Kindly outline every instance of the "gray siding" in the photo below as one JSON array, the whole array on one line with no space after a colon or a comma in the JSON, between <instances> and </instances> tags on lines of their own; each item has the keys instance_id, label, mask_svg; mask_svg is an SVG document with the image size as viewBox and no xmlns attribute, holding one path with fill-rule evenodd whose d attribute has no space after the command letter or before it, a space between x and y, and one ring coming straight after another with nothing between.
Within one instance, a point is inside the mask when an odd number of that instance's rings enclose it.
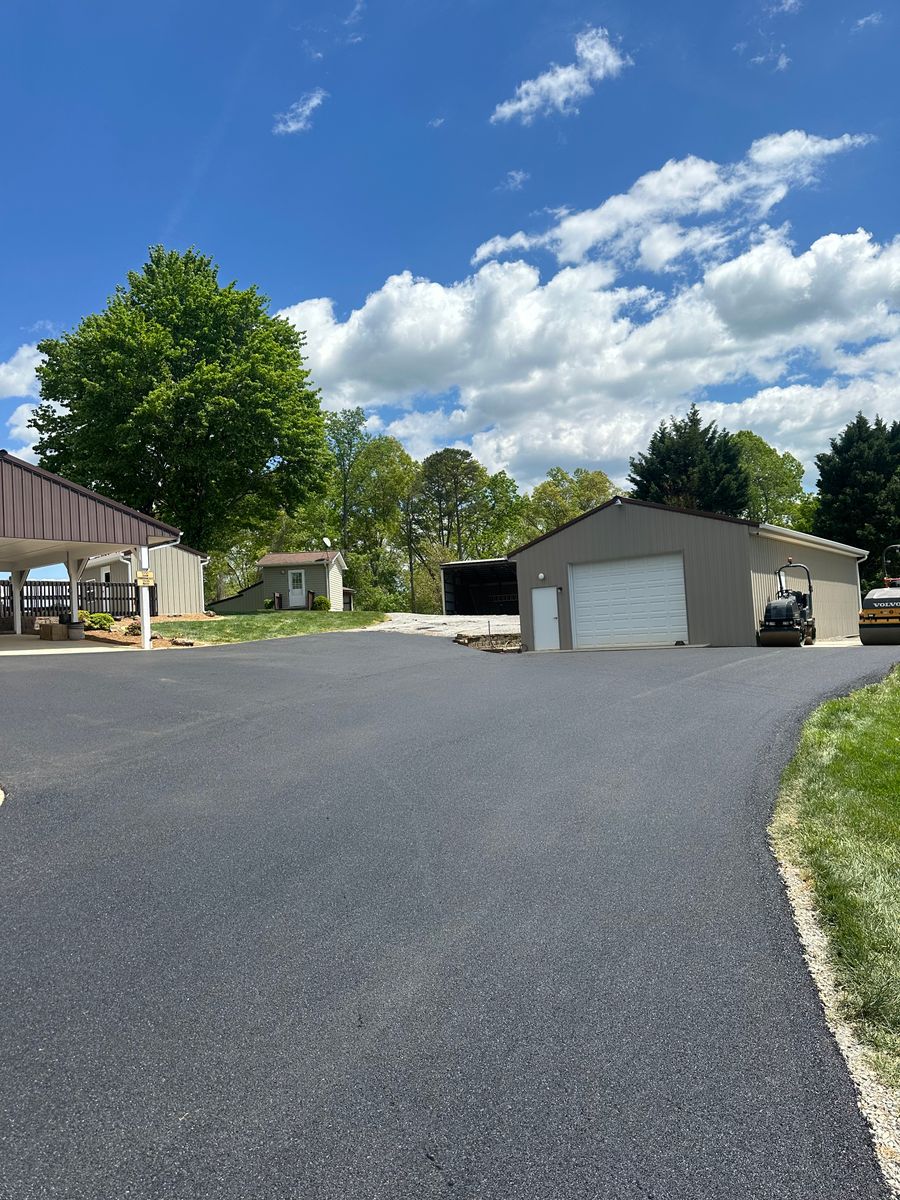
<instances>
[{"instance_id":1,"label":"gray siding","mask_svg":"<svg viewBox=\"0 0 900 1200\"><path fill-rule=\"evenodd\" d=\"M332 561L329 572L329 583L331 606L331 611L342 611L343 607L343 573L336 559Z\"/></svg>"},{"instance_id":2,"label":"gray siding","mask_svg":"<svg viewBox=\"0 0 900 1200\"><path fill-rule=\"evenodd\" d=\"M757 621L762 617L767 600L774 595L776 588L774 573L790 557L808 567L813 579L813 595L817 634L818 638L838 638L858 635L858 613L860 605L858 563L854 557L799 541L789 541L762 532L750 538L750 561L753 601ZM789 586L806 591L805 577L802 572L790 572L785 576Z\"/></svg>"},{"instance_id":3,"label":"gray siding","mask_svg":"<svg viewBox=\"0 0 900 1200\"><path fill-rule=\"evenodd\" d=\"M616 560L682 551L684 561L685 587L689 640L691 644L754 645L756 627L749 581L750 569L748 525L625 504L607 507L562 530L513 556L517 564L523 646L530 649L533 644L531 589L540 586L557 586L561 649L572 649L571 604L568 564Z\"/></svg>"},{"instance_id":4,"label":"gray siding","mask_svg":"<svg viewBox=\"0 0 900 1200\"><path fill-rule=\"evenodd\" d=\"M256 613L263 610L265 594L263 590L262 581L258 581L238 594L221 600L210 602L209 609L220 615L235 615Z\"/></svg>"},{"instance_id":5,"label":"gray siding","mask_svg":"<svg viewBox=\"0 0 900 1200\"><path fill-rule=\"evenodd\" d=\"M292 570L303 570L304 574L306 591L312 591L317 595L323 594L327 595L326 584L326 569L325 564L314 564L292 568L285 566L269 566L262 568L263 590L265 597L272 597L276 591L282 594L283 608L288 608L288 572Z\"/></svg>"},{"instance_id":6,"label":"gray siding","mask_svg":"<svg viewBox=\"0 0 900 1200\"><path fill-rule=\"evenodd\" d=\"M305 591L313 591L315 595L327 595L326 564L320 563L292 568L287 566L268 566L261 568L261 579L238 595L210 603L210 608L221 614L253 613L264 610L266 600L272 600L277 592L281 594L283 607L287 609L289 600L288 573L292 570L304 570ZM336 575L338 581L331 600L332 611L339 611L342 606L342 586L339 569L335 567L332 571L332 580Z\"/></svg>"},{"instance_id":7,"label":"gray siding","mask_svg":"<svg viewBox=\"0 0 900 1200\"><path fill-rule=\"evenodd\" d=\"M105 565L92 565L85 569L80 578L84 581L91 581L102 582L105 573L109 572L109 583L130 583L133 577L126 562L120 559Z\"/></svg>"},{"instance_id":8,"label":"gray siding","mask_svg":"<svg viewBox=\"0 0 900 1200\"><path fill-rule=\"evenodd\" d=\"M157 608L159 616L172 616L201 613L205 611L202 557L176 546L150 548L150 568L155 572L157 593ZM106 565L91 565L83 572L82 579L101 581L104 573L109 570L111 583L129 583L134 577L134 573L138 568L137 557L131 554L131 573L126 562L121 560L114 561Z\"/></svg>"},{"instance_id":9,"label":"gray siding","mask_svg":"<svg viewBox=\"0 0 900 1200\"><path fill-rule=\"evenodd\" d=\"M201 613L205 611L202 560L199 556L174 545L150 550L150 566L156 576L158 612L160 616L169 616Z\"/></svg>"}]
</instances>

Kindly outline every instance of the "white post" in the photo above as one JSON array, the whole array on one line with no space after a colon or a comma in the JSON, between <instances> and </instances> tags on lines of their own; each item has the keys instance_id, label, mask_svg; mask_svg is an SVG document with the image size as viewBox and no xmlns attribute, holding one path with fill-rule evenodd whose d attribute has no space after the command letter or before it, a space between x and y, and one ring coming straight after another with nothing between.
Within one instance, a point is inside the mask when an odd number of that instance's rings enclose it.
<instances>
[{"instance_id":1,"label":"white post","mask_svg":"<svg viewBox=\"0 0 900 1200\"><path fill-rule=\"evenodd\" d=\"M150 594L148 587L138 586L141 633L141 646L143 650L151 650ZM138 546L138 564L141 571L149 570L149 548L145 546Z\"/></svg>"},{"instance_id":2,"label":"white post","mask_svg":"<svg viewBox=\"0 0 900 1200\"><path fill-rule=\"evenodd\" d=\"M11 575L13 618L13 629L15 635L22 636L22 591L29 572L28 568L23 570L12 570Z\"/></svg>"},{"instance_id":3,"label":"white post","mask_svg":"<svg viewBox=\"0 0 900 1200\"><path fill-rule=\"evenodd\" d=\"M78 559L72 554L67 555L66 564L70 585L70 616L72 622L78 622L78 577L79 573L78 566Z\"/></svg>"}]
</instances>

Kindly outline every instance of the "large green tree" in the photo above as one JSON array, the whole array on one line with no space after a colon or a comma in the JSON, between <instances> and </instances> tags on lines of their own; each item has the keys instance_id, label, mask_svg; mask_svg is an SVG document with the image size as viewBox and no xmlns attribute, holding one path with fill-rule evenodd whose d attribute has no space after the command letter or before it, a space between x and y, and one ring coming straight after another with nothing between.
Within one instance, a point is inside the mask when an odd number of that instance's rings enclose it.
<instances>
[{"instance_id":1,"label":"large green tree","mask_svg":"<svg viewBox=\"0 0 900 1200\"><path fill-rule=\"evenodd\" d=\"M183 254L156 246L140 272L130 272L102 312L86 317L75 330L38 345L45 358L38 370L42 400L32 419L40 465L182 529L185 542L206 550L227 549L234 534L259 514L292 508L318 487L325 446L319 397L302 362L303 336L286 321L269 315L267 298L251 287L221 284L213 260L190 249Z\"/></svg>"},{"instance_id":2,"label":"large green tree","mask_svg":"<svg viewBox=\"0 0 900 1200\"><path fill-rule=\"evenodd\" d=\"M877 414L872 422L860 412L830 443L830 450L817 456L819 504L815 515L813 533L866 549L871 560L862 568L870 580L878 577L882 552L886 545L900 540L900 423L895 422L889 427Z\"/></svg>"},{"instance_id":3,"label":"large green tree","mask_svg":"<svg viewBox=\"0 0 900 1200\"><path fill-rule=\"evenodd\" d=\"M349 565L348 584L357 590L358 607L401 607L405 605L407 588L405 539L403 505L415 485L417 465L398 440L390 436L382 435L369 438L357 458L353 478L352 503L350 508L346 556Z\"/></svg>"},{"instance_id":4,"label":"large green tree","mask_svg":"<svg viewBox=\"0 0 900 1200\"><path fill-rule=\"evenodd\" d=\"M751 520L794 527L798 513L798 507L805 501L802 483L804 471L803 464L788 452L781 453L758 435L748 430L741 430L732 435L739 451L740 461L748 478L748 503L744 515Z\"/></svg>"},{"instance_id":5,"label":"large green tree","mask_svg":"<svg viewBox=\"0 0 900 1200\"><path fill-rule=\"evenodd\" d=\"M697 405L692 405L686 417L663 422L652 436L647 450L630 460L631 470L629 477L635 498L685 508L737 516L746 511L749 500L749 482L741 461L739 448L732 435L725 430L719 430L714 422L704 425Z\"/></svg>"},{"instance_id":6,"label":"large green tree","mask_svg":"<svg viewBox=\"0 0 900 1200\"><path fill-rule=\"evenodd\" d=\"M449 447L429 455L423 462L420 482L421 518L426 528L429 540L449 548L453 547L459 560L465 555L469 521L482 502L489 476L482 464L466 449Z\"/></svg>"},{"instance_id":7,"label":"large green tree","mask_svg":"<svg viewBox=\"0 0 900 1200\"><path fill-rule=\"evenodd\" d=\"M351 512L353 506L354 476L358 462L371 437L365 429L366 417L362 408L356 407L351 409L327 413L326 418L326 431L328 446L333 457L339 486L340 532L342 547L348 550L350 533L349 528Z\"/></svg>"},{"instance_id":8,"label":"large green tree","mask_svg":"<svg viewBox=\"0 0 900 1200\"><path fill-rule=\"evenodd\" d=\"M529 536L533 537L553 530L611 499L615 493L612 482L603 471L578 467L571 473L560 467L553 467L548 470L546 479L535 486L527 501L526 514Z\"/></svg>"}]
</instances>

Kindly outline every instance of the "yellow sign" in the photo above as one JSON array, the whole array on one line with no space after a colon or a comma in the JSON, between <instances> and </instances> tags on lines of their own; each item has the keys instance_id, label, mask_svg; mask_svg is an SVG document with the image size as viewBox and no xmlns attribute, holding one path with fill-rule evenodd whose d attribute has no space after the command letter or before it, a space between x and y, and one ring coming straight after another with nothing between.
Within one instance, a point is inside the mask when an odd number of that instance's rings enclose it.
<instances>
[{"instance_id":1,"label":"yellow sign","mask_svg":"<svg viewBox=\"0 0 900 1200\"><path fill-rule=\"evenodd\" d=\"M151 587L155 585L155 578L152 570L138 570L135 575L135 581L138 587Z\"/></svg>"}]
</instances>

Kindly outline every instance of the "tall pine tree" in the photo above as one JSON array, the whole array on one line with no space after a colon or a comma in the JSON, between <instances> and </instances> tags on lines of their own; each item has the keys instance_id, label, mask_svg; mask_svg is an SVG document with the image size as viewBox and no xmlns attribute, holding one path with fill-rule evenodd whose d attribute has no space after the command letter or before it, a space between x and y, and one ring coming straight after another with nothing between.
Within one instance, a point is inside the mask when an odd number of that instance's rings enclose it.
<instances>
[{"instance_id":1,"label":"tall pine tree","mask_svg":"<svg viewBox=\"0 0 900 1200\"><path fill-rule=\"evenodd\" d=\"M818 535L860 547L868 551L870 560L862 569L869 579L878 577L882 551L887 544L900 540L900 423L894 422L890 427L878 416L871 422L861 412L830 442L831 450L817 456L819 501L813 530Z\"/></svg>"},{"instance_id":2,"label":"tall pine tree","mask_svg":"<svg viewBox=\"0 0 900 1200\"><path fill-rule=\"evenodd\" d=\"M663 422L652 436L647 451L630 460L631 472L629 478L635 498L668 505L733 516L743 515L749 503L749 481L741 460L740 449L733 436L712 422L704 426L697 406L693 404L686 417Z\"/></svg>"}]
</instances>

